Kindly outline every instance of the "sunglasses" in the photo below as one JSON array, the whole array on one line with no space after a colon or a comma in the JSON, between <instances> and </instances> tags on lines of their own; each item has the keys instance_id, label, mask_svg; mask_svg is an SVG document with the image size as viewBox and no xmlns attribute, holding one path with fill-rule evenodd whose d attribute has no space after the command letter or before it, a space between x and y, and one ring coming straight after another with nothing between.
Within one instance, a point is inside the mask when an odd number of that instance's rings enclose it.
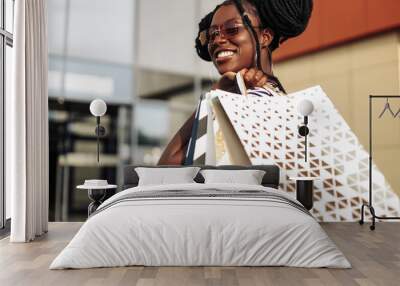
<instances>
[{"instance_id":1,"label":"sunglasses","mask_svg":"<svg viewBox=\"0 0 400 286\"><path fill-rule=\"evenodd\" d=\"M234 19L226 22L221 25L217 26L218 25L212 26L210 27L207 32L207 39L209 43L211 43L219 36L223 37L226 39L232 39L244 30L246 29L243 24L239 23ZM255 28L260 28L258 27L252 27Z\"/></svg>"}]
</instances>

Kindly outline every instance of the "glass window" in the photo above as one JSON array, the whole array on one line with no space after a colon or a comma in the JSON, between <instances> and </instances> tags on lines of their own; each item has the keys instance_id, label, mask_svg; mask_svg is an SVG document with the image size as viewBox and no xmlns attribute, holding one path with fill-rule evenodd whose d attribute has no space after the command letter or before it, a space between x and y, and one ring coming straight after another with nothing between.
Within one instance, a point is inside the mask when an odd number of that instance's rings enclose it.
<instances>
[{"instance_id":1,"label":"glass window","mask_svg":"<svg viewBox=\"0 0 400 286\"><path fill-rule=\"evenodd\" d=\"M2 19L3 15L2 10L3 9L2 0L0 0L0 28L2 28Z\"/></svg>"},{"instance_id":2,"label":"glass window","mask_svg":"<svg viewBox=\"0 0 400 286\"><path fill-rule=\"evenodd\" d=\"M3 124L3 114L4 110L3 101L3 86L4 82L3 65L4 64L3 55L4 36L0 34L0 63L2 64L0 67L0 229L4 227L5 217L5 197L3 183L4 185L4 171L2 167L3 165L3 153L4 155L3 148L3 141L4 137Z\"/></svg>"},{"instance_id":3,"label":"glass window","mask_svg":"<svg viewBox=\"0 0 400 286\"><path fill-rule=\"evenodd\" d=\"M136 127L138 131L139 135L139 145L156 146L160 146L165 141L168 134L169 126L169 116L168 107L164 101L150 100L143 100L138 102L135 109L135 119Z\"/></svg>"},{"instance_id":4,"label":"glass window","mask_svg":"<svg viewBox=\"0 0 400 286\"><path fill-rule=\"evenodd\" d=\"M6 45L6 57L5 61L6 65L5 72L5 97L8 98L11 93L12 89L12 72L13 66L12 53L12 49L10 46ZM6 219L10 218L11 216L11 197L10 188L5 188L5 215Z\"/></svg>"},{"instance_id":5,"label":"glass window","mask_svg":"<svg viewBox=\"0 0 400 286\"><path fill-rule=\"evenodd\" d=\"M6 27L5 27L8 32L13 33L14 9L14 0L5 0L5 10L6 18L5 16L6 23Z\"/></svg>"},{"instance_id":6,"label":"glass window","mask_svg":"<svg viewBox=\"0 0 400 286\"><path fill-rule=\"evenodd\" d=\"M14 10L14 0L0 0L0 28L1 32L0 41L0 97L0 154L6 154L4 147L5 134L4 133L4 122L6 107L3 105L8 103L5 99L10 94L12 89L11 80L13 66L12 57L12 38L9 38L13 32ZM10 205L10 200L11 196L9 192L6 191L11 189L9 188L5 188L4 183L8 183L3 179L6 178L5 172L7 171L7 168L0 168L0 228L5 227L5 220L11 217ZM4 166L4 157L0 155L0 166ZM5 34L6 30L8 32L6 37Z\"/></svg>"},{"instance_id":7,"label":"glass window","mask_svg":"<svg viewBox=\"0 0 400 286\"><path fill-rule=\"evenodd\" d=\"M134 121L137 138L135 154L135 164L139 164L156 165L161 154L161 146L165 145L168 133L170 120L168 106L165 101L151 100L140 100L135 107L135 116Z\"/></svg>"}]
</instances>

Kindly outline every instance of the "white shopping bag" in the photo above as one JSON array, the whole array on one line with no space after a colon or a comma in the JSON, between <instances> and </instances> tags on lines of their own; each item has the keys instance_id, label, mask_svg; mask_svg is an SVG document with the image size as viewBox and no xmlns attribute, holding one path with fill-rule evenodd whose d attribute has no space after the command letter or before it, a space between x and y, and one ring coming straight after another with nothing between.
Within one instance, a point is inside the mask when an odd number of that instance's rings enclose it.
<instances>
[{"instance_id":1,"label":"white shopping bag","mask_svg":"<svg viewBox=\"0 0 400 286\"><path fill-rule=\"evenodd\" d=\"M369 155L359 142L356 136L320 87L318 86L284 96L261 97L255 96L246 96L220 91L212 91L208 97L212 104L215 118L219 125L223 135L230 163L244 165L275 164L281 168L280 189L286 192L295 194L295 182L288 177L310 176L320 178L314 182L314 206L312 213L322 221L351 221L358 220L360 216L360 205L368 201L368 187L369 181L368 170ZM389 216L397 216L399 212L399 198L392 190L381 172L373 164L374 200L377 212ZM304 120L298 113L297 106L302 99L313 101L314 111L309 117L308 155L309 161L305 163L304 138L298 135L298 128Z\"/></svg>"}]
</instances>

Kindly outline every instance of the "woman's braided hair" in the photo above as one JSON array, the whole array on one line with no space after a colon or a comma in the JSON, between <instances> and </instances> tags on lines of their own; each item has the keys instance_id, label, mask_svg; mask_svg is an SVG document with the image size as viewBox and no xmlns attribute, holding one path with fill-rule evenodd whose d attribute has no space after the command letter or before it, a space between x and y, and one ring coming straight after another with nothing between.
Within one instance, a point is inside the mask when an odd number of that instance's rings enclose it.
<instances>
[{"instance_id":1,"label":"woman's braided hair","mask_svg":"<svg viewBox=\"0 0 400 286\"><path fill-rule=\"evenodd\" d=\"M255 8L261 23L262 28L270 28L274 33L274 37L269 47L271 52L275 50L282 42L290 38L300 35L306 29L313 7L313 0L244 0ZM195 45L197 53L204 61L212 61L208 51L208 46L207 31L211 24L215 12L223 5L234 4L233 0L227 0L218 6L201 20L199 24L199 30L198 35L195 41Z\"/></svg>"}]
</instances>

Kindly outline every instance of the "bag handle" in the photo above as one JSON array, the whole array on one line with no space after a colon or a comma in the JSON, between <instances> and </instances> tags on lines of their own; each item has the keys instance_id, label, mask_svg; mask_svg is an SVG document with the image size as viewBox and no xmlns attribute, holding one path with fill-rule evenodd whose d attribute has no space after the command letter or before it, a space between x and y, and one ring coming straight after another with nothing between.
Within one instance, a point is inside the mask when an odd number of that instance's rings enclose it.
<instances>
[{"instance_id":1,"label":"bag handle","mask_svg":"<svg viewBox=\"0 0 400 286\"><path fill-rule=\"evenodd\" d=\"M241 94L247 96L247 90L242 74L239 72L237 72L236 75L236 79L237 85Z\"/></svg>"}]
</instances>

